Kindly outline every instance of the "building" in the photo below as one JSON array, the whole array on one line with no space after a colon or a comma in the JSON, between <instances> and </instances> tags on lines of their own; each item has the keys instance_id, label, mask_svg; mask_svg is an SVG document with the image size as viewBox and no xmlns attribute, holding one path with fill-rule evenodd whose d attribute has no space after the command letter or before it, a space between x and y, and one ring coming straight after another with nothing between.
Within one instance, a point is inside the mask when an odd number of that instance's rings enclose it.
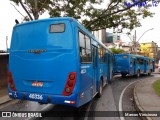
<instances>
[{"instance_id":1,"label":"building","mask_svg":"<svg viewBox=\"0 0 160 120\"><path fill-rule=\"evenodd\" d=\"M160 60L160 47L158 47L157 58L158 60L156 61Z\"/></svg>"},{"instance_id":2,"label":"building","mask_svg":"<svg viewBox=\"0 0 160 120\"><path fill-rule=\"evenodd\" d=\"M109 48L117 48L117 45L113 43L104 43L106 47L107 46Z\"/></svg>"},{"instance_id":3,"label":"building","mask_svg":"<svg viewBox=\"0 0 160 120\"><path fill-rule=\"evenodd\" d=\"M93 33L94 35L97 39L103 43L107 42L106 41L106 30L104 29L96 31L92 31L92 35Z\"/></svg>"},{"instance_id":4,"label":"building","mask_svg":"<svg viewBox=\"0 0 160 120\"><path fill-rule=\"evenodd\" d=\"M147 56L151 58L157 58L158 48L157 42L156 44L153 40L152 42L142 43L140 44L140 48L141 52L140 50L141 55Z\"/></svg>"},{"instance_id":5,"label":"building","mask_svg":"<svg viewBox=\"0 0 160 120\"><path fill-rule=\"evenodd\" d=\"M128 45L122 45L122 48L125 52L130 54L131 52L130 46Z\"/></svg>"},{"instance_id":6,"label":"building","mask_svg":"<svg viewBox=\"0 0 160 120\"><path fill-rule=\"evenodd\" d=\"M129 44L128 44L130 47L130 53L133 54L140 54L140 46L139 42L136 42L132 43L134 42L129 42Z\"/></svg>"},{"instance_id":7,"label":"building","mask_svg":"<svg viewBox=\"0 0 160 120\"><path fill-rule=\"evenodd\" d=\"M112 33L106 32L106 41L104 42L109 43L114 43L118 40L120 40L120 36L119 35L115 35Z\"/></svg>"}]
</instances>

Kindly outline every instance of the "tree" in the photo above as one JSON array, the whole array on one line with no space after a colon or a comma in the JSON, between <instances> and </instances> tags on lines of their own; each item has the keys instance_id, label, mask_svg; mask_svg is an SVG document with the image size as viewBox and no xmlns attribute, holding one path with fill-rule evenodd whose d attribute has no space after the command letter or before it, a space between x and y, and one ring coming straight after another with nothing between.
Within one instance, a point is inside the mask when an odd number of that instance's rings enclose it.
<instances>
[{"instance_id":1,"label":"tree","mask_svg":"<svg viewBox=\"0 0 160 120\"><path fill-rule=\"evenodd\" d=\"M26 0L22 2L22 0L10 0L16 3L18 5L20 4L26 12L31 20L33 20L33 18L28 14L32 14L33 17L34 15L34 19L38 19L39 15L47 11L49 12L50 17L54 17L67 16L73 17L80 21L82 24L90 30L93 31L101 29L110 28L118 28L118 27L122 29L126 28L131 30L135 28L136 27L140 27L141 25L140 20L141 16L143 19L147 17L152 17L153 15L154 14L149 11L149 6L147 2L151 1L153 0L148 0L146 3L146 0L132 0L134 1L129 0L125 3L124 0L110 0L107 5L106 3L106 8L97 8L98 5L102 5L104 0L89 0L91 1L85 0L44 0L42 3L42 0Z\"/></svg>"},{"instance_id":2,"label":"tree","mask_svg":"<svg viewBox=\"0 0 160 120\"><path fill-rule=\"evenodd\" d=\"M39 19L39 16L43 14L45 11L49 9L49 5L51 4L50 0L43 0L43 3L42 0L9 0L11 1L15 3L15 4L19 6L19 5L23 8L27 15L26 17L25 15L24 19L27 21Z\"/></svg>"},{"instance_id":3,"label":"tree","mask_svg":"<svg viewBox=\"0 0 160 120\"><path fill-rule=\"evenodd\" d=\"M82 24L92 31L101 29L110 28L117 28L115 27L127 28L131 30L137 27L141 26L139 17L143 17L144 18L149 16L152 17L153 13L149 12L149 8L147 5L143 7L138 7L138 5L144 3L142 2L147 0L137 0L132 1L128 0L128 2L131 4L128 6L127 7L123 1L125 0L110 0L110 2L105 6L107 7L103 9L101 8L99 9L94 6L103 3L103 0L101 0L97 2L94 1L96 0L90 0L92 2L87 2L88 0L63 0L64 4L59 3L61 2L55 1L52 5L49 11L49 13L51 17L60 16L71 16L76 18L82 20Z\"/></svg>"},{"instance_id":4,"label":"tree","mask_svg":"<svg viewBox=\"0 0 160 120\"><path fill-rule=\"evenodd\" d=\"M126 52L122 49L118 48L119 49L114 48L110 48L111 51L115 54L121 54Z\"/></svg>"}]
</instances>

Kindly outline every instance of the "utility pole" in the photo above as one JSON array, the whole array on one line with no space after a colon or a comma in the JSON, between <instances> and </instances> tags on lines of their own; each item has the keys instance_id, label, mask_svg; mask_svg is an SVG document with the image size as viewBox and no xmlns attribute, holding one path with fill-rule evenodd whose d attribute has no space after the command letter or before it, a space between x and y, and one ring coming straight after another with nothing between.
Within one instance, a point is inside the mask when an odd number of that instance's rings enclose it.
<instances>
[{"instance_id":1,"label":"utility pole","mask_svg":"<svg viewBox=\"0 0 160 120\"><path fill-rule=\"evenodd\" d=\"M155 29L153 28L146 30L139 38L137 41L136 29L133 36L133 37L128 36L131 34L132 33L127 32L129 33L123 33L121 34L126 34L129 38L130 39L132 43L132 47L131 48L133 49L133 53L136 54L137 54L137 46L139 41L145 33L149 31ZM131 51L132 51L132 50L131 49Z\"/></svg>"},{"instance_id":2,"label":"utility pole","mask_svg":"<svg viewBox=\"0 0 160 120\"><path fill-rule=\"evenodd\" d=\"M8 36L6 36L6 48L8 54Z\"/></svg>"},{"instance_id":3,"label":"utility pole","mask_svg":"<svg viewBox=\"0 0 160 120\"><path fill-rule=\"evenodd\" d=\"M137 45L136 36L136 29L135 32L135 41L134 42L135 46L134 50L136 51L134 51L136 55L137 53L137 48L136 43Z\"/></svg>"}]
</instances>

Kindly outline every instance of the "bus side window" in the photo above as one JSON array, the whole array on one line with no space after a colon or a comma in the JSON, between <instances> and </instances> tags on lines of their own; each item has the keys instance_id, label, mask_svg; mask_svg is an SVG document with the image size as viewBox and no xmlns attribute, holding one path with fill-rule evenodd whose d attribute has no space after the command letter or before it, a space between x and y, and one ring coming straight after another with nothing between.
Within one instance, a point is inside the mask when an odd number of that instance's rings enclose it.
<instances>
[{"instance_id":1,"label":"bus side window","mask_svg":"<svg viewBox=\"0 0 160 120\"><path fill-rule=\"evenodd\" d=\"M108 61L106 59L106 51L107 50L103 49L104 54L103 55L103 62L104 62ZM111 59L111 61L112 61L112 60Z\"/></svg>"},{"instance_id":2,"label":"bus side window","mask_svg":"<svg viewBox=\"0 0 160 120\"><path fill-rule=\"evenodd\" d=\"M143 65L144 63L144 59L141 59L141 63L139 64Z\"/></svg>"},{"instance_id":3,"label":"bus side window","mask_svg":"<svg viewBox=\"0 0 160 120\"><path fill-rule=\"evenodd\" d=\"M139 58L137 58L136 61L137 64L139 64Z\"/></svg>"},{"instance_id":4,"label":"bus side window","mask_svg":"<svg viewBox=\"0 0 160 120\"><path fill-rule=\"evenodd\" d=\"M79 32L79 41L80 55L80 60L82 63L91 62L92 62L91 47L90 43L91 45L90 38L89 37L81 32Z\"/></svg>"},{"instance_id":5,"label":"bus side window","mask_svg":"<svg viewBox=\"0 0 160 120\"><path fill-rule=\"evenodd\" d=\"M131 57L130 62L131 66L133 63L133 59Z\"/></svg>"},{"instance_id":6,"label":"bus side window","mask_svg":"<svg viewBox=\"0 0 160 120\"><path fill-rule=\"evenodd\" d=\"M99 61L100 63L104 63L105 61L105 53L106 53L104 48L103 47L99 45L99 51L98 49L99 53L98 51L99 57Z\"/></svg>"},{"instance_id":7,"label":"bus side window","mask_svg":"<svg viewBox=\"0 0 160 120\"><path fill-rule=\"evenodd\" d=\"M85 61L86 56L85 49L81 47L80 48L80 57L81 61Z\"/></svg>"},{"instance_id":8,"label":"bus side window","mask_svg":"<svg viewBox=\"0 0 160 120\"><path fill-rule=\"evenodd\" d=\"M146 61L147 66L148 65L148 61Z\"/></svg>"},{"instance_id":9,"label":"bus side window","mask_svg":"<svg viewBox=\"0 0 160 120\"><path fill-rule=\"evenodd\" d=\"M91 49L91 39L87 36L85 35L86 46L86 50L87 62L92 62L92 58Z\"/></svg>"},{"instance_id":10,"label":"bus side window","mask_svg":"<svg viewBox=\"0 0 160 120\"><path fill-rule=\"evenodd\" d=\"M85 57L86 59L85 54L85 47L84 34L83 35L80 31L79 33L79 37L80 51L80 58L81 62L85 61Z\"/></svg>"}]
</instances>

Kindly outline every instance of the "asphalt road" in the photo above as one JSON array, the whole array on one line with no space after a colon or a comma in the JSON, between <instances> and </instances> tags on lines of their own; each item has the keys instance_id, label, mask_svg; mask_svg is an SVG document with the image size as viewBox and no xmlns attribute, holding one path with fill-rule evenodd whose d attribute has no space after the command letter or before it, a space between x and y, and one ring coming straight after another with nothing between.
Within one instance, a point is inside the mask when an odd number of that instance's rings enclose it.
<instances>
[{"instance_id":1,"label":"asphalt road","mask_svg":"<svg viewBox=\"0 0 160 120\"><path fill-rule=\"evenodd\" d=\"M140 118L136 117L126 117L123 119L123 117L120 118L119 115L120 106L122 106L122 111L136 111L134 107L133 95L133 91L134 87L135 86L137 81L148 78L156 77L156 75L146 76L148 75L143 75L139 78L138 78L131 76L127 76L126 78L122 78L120 75L116 75L113 79L111 84L106 85L103 89L103 94L101 98L95 98L90 102L78 109L66 106L58 105L46 104L48 105L39 105L38 103L26 101L19 101L13 104L4 105L7 106L1 109L0 110L1 111L43 111L42 116L44 117L40 118L25 118L26 120L140 120ZM73 115L76 113L83 115L80 117L64 117L63 115L64 111L73 111ZM19 118L15 117L17 118L2 118L2 120L14 120L12 119L19 120L25 119L23 118ZM55 114L56 115L61 115L58 117L53 117L55 118L47 117ZM94 111L93 113L87 112L82 112L85 111ZM56 110L60 110L62 112L57 113ZM111 117L106 117L109 116Z\"/></svg>"}]
</instances>

